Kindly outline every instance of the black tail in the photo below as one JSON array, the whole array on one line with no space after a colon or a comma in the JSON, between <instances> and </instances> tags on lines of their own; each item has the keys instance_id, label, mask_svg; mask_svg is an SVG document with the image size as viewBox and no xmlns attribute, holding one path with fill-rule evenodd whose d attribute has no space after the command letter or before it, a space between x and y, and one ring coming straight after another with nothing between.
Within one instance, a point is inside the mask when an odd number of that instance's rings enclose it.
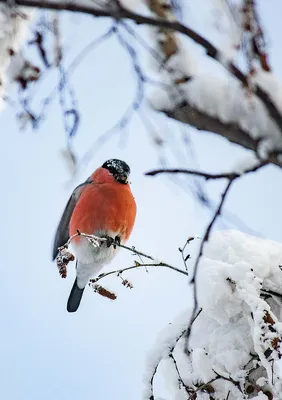
<instances>
[{"instance_id":1,"label":"black tail","mask_svg":"<svg viewBox=\"0 0 282 400\"><path fill-rule=\"evenodd\" d=\"M70 312L76 312L80 304L81 300L84 290L84 288L80 289L77 284L77 279L76 279L73 286L68 299L67 307L67 311Z\"/></svg>"}]
</instances>

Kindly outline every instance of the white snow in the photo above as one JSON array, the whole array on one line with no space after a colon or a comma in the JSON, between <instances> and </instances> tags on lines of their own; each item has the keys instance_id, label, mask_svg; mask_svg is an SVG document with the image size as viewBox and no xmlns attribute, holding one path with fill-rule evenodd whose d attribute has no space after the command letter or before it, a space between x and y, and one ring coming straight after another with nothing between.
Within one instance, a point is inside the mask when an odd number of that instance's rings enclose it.
<instances>
[{"instance_id":1,"label":"white snow","mask_svg":"<svg viewBox=\"0 0 282 400\"><path fill-rule=\"evenodd\" d=\"M151 97L151 104L157 110L166 112L174 110L184 101L196 109L210 116L218 119L224 123L234 124L249 134L253 139L261 139L260 150L260 155L263 159L271 151L282 149L281 133L273 119L269 115L263 104L256 96L252 96L239 82L232 78L226 78L203 74L198 74L187 82L180 85L178 91L175 87L171 87L168 91L160 90L156 91ZM280 105L280 96L282 92L282 84L271 74L269 74L267 81L276 87L276 98Z\"/></svg>"},{"instance_id":2,"label":"white snow","mask_svg":"<svg viewBox=\"0 0 282 400\"><path fill-rule=\"evenodd\" d=\"M152 387L151 382L152 376L155 372L160 362L163 358L167 357L172 347L175 346L177 340L184 330L186 326L186 321L182 318L178 318L173 324L169 325L164 336L161 337L158 341L158 346L150 352L150 356L148 358L143 379L144 383L143 399L149 399L152 394Z\"/></svg>"},{"instance_id":3,"label":"white snow","mask_svg":"<svg viewBox=\"0 0 282 400\"><path fill-rule=\"evenodd\" d=\"M166 60L167 55L160 44L165 40L164 31L150 26L149 31L157 57L152 57L153 62L152 69L158 72L158 78L169 87L157 89L150 97L150 102L154 109L164 112L173 111L179 106L186 102L195 109L226 124L232 124L240 128L256 140L261 139L258 148L258 154L260 158L266 159L271 151L282 151L282 136L276 124L269 114L265 106L256 96L251 94L251 88L245 88L240 82L227 72L230 61L240 63L246 63L245 54L239 54L242 43L243 30L242 25L241 1L235 1L227 2L223 0L216 0L210 4L214 28L218 34L217 40L205 30L204 36L220 50L216 62L208 59L201 46L196 45L193 41L176 33L172 34L178 51ZM258 69L249 79L250 86L257 84L269 94L270 98L282 113L282 84L275 75ZM189 11L185 17L185 24L193 29L194 25L192 18L194 7L201 7L189 1ZM167 19L174 20L174 16L169 14ZM201 34L201 30L196 25L195 30ZM192 78L185 82L185 78ZM225 67L225 73L221 67ZM204 2L206 7L208 2Z\"/></svg>"},{"instance_id":4,"label":"white snow","mask_svg":"<svg viewBox=\"0 0 282 400\"><path fill-rule=\"evenodd\" d=\"M28 25L32 19L33 15L33 10L30 8L26 8L22 7L15 9L0 3L0 110L3 105L3 98L7 84L13 80L14 78L18 76L23 66L24 61L19 52L20 46L25 38Z\"/></svg>"},{"instance_id":5,"label":"white snow","mask_svg":"<svg viewBox=\"0 0 282 400\"><path fill-rule=\"evenodd\" d=\"M194 322L189 343L189 355L184 354L185 338L175 341L179 333L188 324L190 311L183 314L171 325L162 332L152 353L149 357L149 364L163 363L167 365L167 354L172 342L176 346L173 352L182 379L190 390L197 390L197 400L209 399L204 389L200 391L199 386L210 383L214 391L213 396L218 399L226 399L230 390L229 400L245 400L245 391L247 386L253 386L254 400L267 399L266 392L271 391L275 400L282 399L281 373L279 369L280 342L282 338L281 307L281 298L276 297L266 300L261 294L263 290L270 290L282 295L282 272L279 266L282 259L282 244L255 237L236 231L221 231L213 234L206 246L199 267L197 288L199 305L203 310ZM165 369L164 377L170 392L170 399L181 399L177 385L171 373L171 367ZM148 384L152 370L148 368L146 375L146 394L148 394ZM175 329L175 335L173 340L173 329Z\"/></svg>"},{"instance_id":6,"label":"white snow","mask_svg":"<svg viewBox=\"0 0 282 400\"><path fill-rule=\"evenodd\" d=\"M237 55L241 42L243 33L241 17L241 13L240 11L242 6L241 1L237 4L223 0L214 0L215 12L215 19L214 23L222 38L222 42L220 47L222 56L223 54L225 59L220 61L227 62L234 61L234 59Z\"/></svg>"},{"instance_id":7,"label":"white snow","mask_svg":"<svg viewBox=\"0 0 282 400\"><path fill-rule=\"evenodd\" d=\"M250 152L249 154L240 160L236 162L229 172L231 172L239 174L243 174L247 171L252 169L259 165L261 161L259 160L255 154Z\"/></svg>"},{"instance_id":8,"label":"white snow","mask_svg":"<svg viewBox=\"0 0 282 400\"><path fill-rule=\"evenodd\" d=\"M133 11L136 11L137 8L145 2L142 0L121 0L121 3L124 7Z\"/></svg>"},{"instance_id":9,"label":"white snow","mask_svg":"<svg viewBox=\"0 0 282 400\"><path fill-rule=\"evenodd\" d=\"M255 74L253 78L254 82L259 84L262 89L266 91L269 95L280 112L282 113L282 86L281 82L273 73L264 71L262 70L258 70Z\"/></svg>"}]
</instances>

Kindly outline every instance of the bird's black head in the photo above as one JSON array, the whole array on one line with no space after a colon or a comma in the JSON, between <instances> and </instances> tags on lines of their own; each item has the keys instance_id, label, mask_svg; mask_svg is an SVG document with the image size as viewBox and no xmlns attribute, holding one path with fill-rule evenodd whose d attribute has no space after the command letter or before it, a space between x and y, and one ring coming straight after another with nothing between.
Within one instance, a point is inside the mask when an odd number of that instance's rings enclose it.
<instances>
[{"instance_id":1,"label":"bird's black head","mask_svg":"<svg viewBox=\"0 0 282 400\"><path fill-rule=\"evenodd\" d=\"M111 174L112 174L116 181L123 184L127 184L128 182L128 177L130 173L130 168L127 163L118 159L110 159L105 162L102 166L102 168L109 170Z\"/></svg>"}]
</instances>

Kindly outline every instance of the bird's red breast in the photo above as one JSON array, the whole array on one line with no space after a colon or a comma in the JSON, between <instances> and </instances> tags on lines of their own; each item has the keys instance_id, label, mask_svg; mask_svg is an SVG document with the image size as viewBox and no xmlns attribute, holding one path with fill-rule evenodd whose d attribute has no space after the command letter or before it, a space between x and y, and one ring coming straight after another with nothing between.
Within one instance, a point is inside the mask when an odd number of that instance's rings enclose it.
<instances>
[{"instance_id":1,"label":"bird's red breast","mask_svg":"<svg viewBox=\"0 0 282 400\"><path fill-rule=\"evenodd\" d=\"M129 237L134 225L136 214L136 204L130 188L129 184L122 184L116 181L109 171L103 168L98 168L91 176L93 182L84 188L78 201L75 207L70 221L69 232L70 236L74 235L78 231L88 234L94 234L98 231L104 231L119 232L122 240L126 241ZM74 239L77 241L81 238L78 237Z\"/></svg>"}]
</instances>

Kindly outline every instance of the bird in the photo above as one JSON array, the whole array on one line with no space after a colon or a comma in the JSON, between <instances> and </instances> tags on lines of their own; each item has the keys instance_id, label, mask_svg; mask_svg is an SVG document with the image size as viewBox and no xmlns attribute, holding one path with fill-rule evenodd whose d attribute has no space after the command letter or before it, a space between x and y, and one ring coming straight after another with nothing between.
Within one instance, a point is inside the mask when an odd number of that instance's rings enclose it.
<instances>
[{"instance_id":1,"label":"bird","mask_svg":"<svg viewBox=\"0 0 282 400\"><path fill-rule=\"evenodd\" d=\"M111 244L125 244L129 237L134 226L136 215L136 203L132 193L128 179L130 174L130 168L126 162L118 159L108 159L101 167L97 168L85 182L77 186L70 197L61 218L56 231L53 248L53 261L58 256L58 248L62 246L74 235L78 232L94 235L105 239L98 247L94 247L86 238L79 235L73 238L72 245L76 260L76 277L67 302L67 312L76 312L80 304L84 290L88 282L107 264L111 261L120 247Z\"/></svg>"}]
</instances>

